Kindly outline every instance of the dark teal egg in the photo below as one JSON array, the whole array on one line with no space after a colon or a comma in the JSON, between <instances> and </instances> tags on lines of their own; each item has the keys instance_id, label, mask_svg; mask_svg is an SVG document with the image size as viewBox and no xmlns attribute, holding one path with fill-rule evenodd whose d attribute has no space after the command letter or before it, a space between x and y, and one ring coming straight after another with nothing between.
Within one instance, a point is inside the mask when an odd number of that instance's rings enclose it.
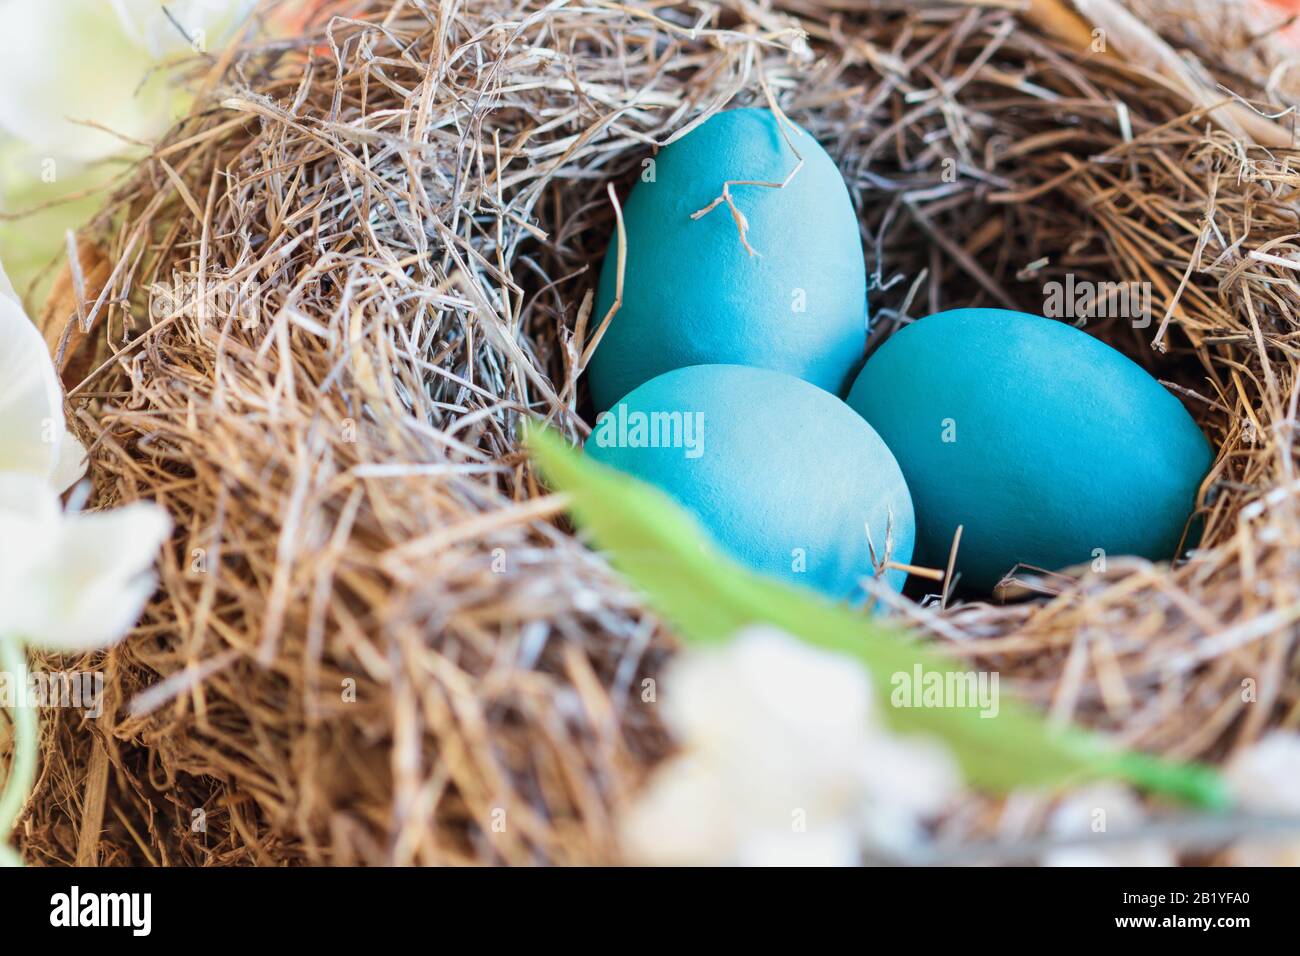
<instances>
[{"instance_id":1,"label":"dark teal egg","mask_svg":"<svg viewBox=\"0 0 1300 956\"><path fill-rule=\"evenodd\" d=\"M812 136L796 127L786 131L805 163L785 188L733 184L729 191L748 224L747 239L758 255L748 255L732 215L725 203L695 221L690 217L718 197L726 180L784 181L798 161L770 110L740 109L719 113L651 158L624 206L627 252L623 301L592 358L587 379L598 411L639 385L670 369L700 364L725 363L775 368L842 396L863 355L867 322L865 268L857 216L837 166ZM603 319L615 297L618 244L612 237L600 278L594 322Z\"/></svg>"},{"instance_id":2,"label":"dark teal egg","mask_svg":"<svg viewBox=\"0 0 1300 956\"><path fill-rule=\"evenodd\" d=\"M891 541L890 560L903 565L911 561L914 534L913 505L898 465L876 432L840 399L800 379L770 370L730 365L701 365L669 371L639 386L599 417L586 446L587 455L660 488L695 516L721 549L757 571L818 590L836 599L862 595L859 579L874 574L867 529L878 560L885 559L887 532ZM885 579L898 590L906 573L890 568Z\"/></svg>"},{"instance_id":3,"label":"dark teal egg","mask_svg":"<svg viewBox=\"0 0 1300 956\"><path fill-rule=\"evenodd\" d=\"M965 584L989 591L1017 562L1052 570L1125 554L1166 561L1174 556L1214 453L1184 406L1142 368L1117 351L1075 327L1033 315L994 309L962 309L929 316L895 334L868 360L849 394L848 403L870 422L892 450L906 477L917 512L917 562L943 567L958 525L963 526L957 566Z\"/></svg>"}]
</instances>

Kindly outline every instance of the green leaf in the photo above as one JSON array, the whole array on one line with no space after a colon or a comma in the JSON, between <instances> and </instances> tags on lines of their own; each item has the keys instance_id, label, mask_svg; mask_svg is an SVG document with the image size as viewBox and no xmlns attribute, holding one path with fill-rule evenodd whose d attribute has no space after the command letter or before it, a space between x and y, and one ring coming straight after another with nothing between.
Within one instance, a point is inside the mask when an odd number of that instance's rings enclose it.
<instances>
[{"instance_id":1,"label":"green leaf","mask_svg":"<svg viewBox=\"0 0 1300 956\"><path fill-rule=\"evenodd\" d=\"M568 495L572 514L621 573L646 596L651 606L690 644L725 642L747 624L771 624L818 647L856 657L870 673L882 704L890 701L896 673L963 673L960 668L931 651L906 630L806 590L748 571L720 552L689 515L657 489L587 458L550 430L530 426L525 440L549 484ZM1110 746L1104 739L1075 728L1054 730L1029 708L1004 696L995 715L982 715L977 701L966 707L882 707L894 730L932 735L948 744L970 785L1002 793L1013 788L1071 784L1111 776L1209 808L1228 805L1221 778L1208 766L1170 762Z\"/></svg>"}]
</instances>

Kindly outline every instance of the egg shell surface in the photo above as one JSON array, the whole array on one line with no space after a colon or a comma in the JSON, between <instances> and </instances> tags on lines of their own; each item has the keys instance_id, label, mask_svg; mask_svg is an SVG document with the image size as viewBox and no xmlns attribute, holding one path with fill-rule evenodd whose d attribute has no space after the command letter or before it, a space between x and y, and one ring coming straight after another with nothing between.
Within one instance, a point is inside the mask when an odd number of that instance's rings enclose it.
<instances>
[{"instance_id":1,"label":"egg shell surface","mask_svg":"<svg viewBox=\"0 0 1300 956\"><path fill-rule=\"evenodd\" d=\"M1182 404L1144 369L1110 346L1071 325L1026 313L980 307L931 315L897 332L869 358L846 399L886 441L903 470L917 510L917 563L945 567L957 525L963 526L957 561L963 583L987 591L1018 563L1053 570L1094 561L1103 556L1137 555L1159 561L1173 558L1213 457L1210 445Z\"/></svg>"},{"instance_id":2,"label":"egg shell surface","mask_svg":"<svg viewBox=\"0 0 1300 956\"><path fill-rule=\"evenodd\" d=\"M891 561L910 563L914 536L913 506L900 469L885 444L866 422L836 396L792 376L766 369L729 365L699 365L669 371L639 386L599 418L586 444L587 455L659 488L693 514L722 550L756 571L809 587L839 600L862 596L860 579L874 573L866 528L879 560L885 555L887 530L892 540ZM885 579L896 589L902 588L905 572L888 568Z\"/></svg>"},{"instance_id":3,"label":"egg shell surface","mask_svg":"<svg viewBox=\"0 0 1300 956\"><path fill-rule=\"evenodd\" d=\"M733 183L729 191L748 224L747 239L758 255L749 255L725 203L695 221L690 217L716 199L729 179L783 183L799 162L771 110L737 109L718 113L650 159L624 206L627 253L622 302L591 360L588 379L596 410L604 410L635 387L670 369L700 364L739 364L781 370L842 396L863 358L867 325L866 276L858 219L839 169L813 137L793 124L785 131L805 163L784 188ZM615 298L619 241L615 233L604 260L593 321L603 320Z\"/></svg>"}]
</instances>

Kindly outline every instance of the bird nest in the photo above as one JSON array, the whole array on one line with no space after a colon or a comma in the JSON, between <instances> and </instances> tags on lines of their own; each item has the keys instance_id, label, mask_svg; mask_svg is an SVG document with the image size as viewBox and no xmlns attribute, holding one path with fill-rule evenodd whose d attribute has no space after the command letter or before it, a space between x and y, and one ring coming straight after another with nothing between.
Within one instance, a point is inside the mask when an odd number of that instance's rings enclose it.
<instances>
[{"instance_id":1,"label":"bird nest","mask_svg":"<svg viewBox=\"0 0 1300 956\"><path fill-rule=\"evenodd\" d=\"M538 416L579 441L593 424L581 374L602 327L592 296L616 207L655 148L716 109L774 101L827 147L857 204L869 264L873 348L906 322L944 308L987 305L1042 312L1046 282L1140 282L1151 293L1150 323L1093 314L1084 327L1136 360L1182 398L1218 451L1201 496L1201 547L1177 567L1121 557L1067 574L1021 569L992 600L972 600L936 581L896 609L940 650L987 669L1052 717L1097 727L1147 751L1219 762L1275 725L1300 725L1295 639L1300 612L1300 489L1296 452L1300 217L1290 115L1263 115L1293 101L1284 55L1250 8L1218 2L1141 2L1135 18L1113 3L882 2L424 2L330 0L288 41L247 34L226 53L191 64L194 111L121 180L60 271L44 320L77 428L91 450L92 507L153 498L173 516L176 531L160 562L160 587L129 639L87 665L106 673L104 714L49 713L40 781L18 833L29 862L129 864L568 863L617 860L615 819L670 741L639 689L672 652L671 636L565 522L516 441L520 420ZM996 824L1000 804L984 799L956 825L971 833Z\"/></svg>"}]
</instances>

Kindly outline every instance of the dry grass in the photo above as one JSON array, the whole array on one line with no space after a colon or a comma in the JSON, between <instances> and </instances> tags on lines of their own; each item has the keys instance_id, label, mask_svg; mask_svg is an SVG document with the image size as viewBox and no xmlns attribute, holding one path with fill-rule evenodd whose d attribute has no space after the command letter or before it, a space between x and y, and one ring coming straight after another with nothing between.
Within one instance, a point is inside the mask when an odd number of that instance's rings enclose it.
<instances>
[{"instance_id":1,"label":"dry grass","mask_svg":"<svg viewBox=\"0 0 1300 956\"><path fill-rule=\"evenodd\" d=\"M653 8L641 2L328 2L301 40L246 45L195 73L201 104L128 179L90 229L49 315L81 429L94 446L95 503L155 497L178 523L158 593L133 637L107 657L110 713L86 725L48 714L43 776L22 844L34 863L565 862L612 859L611 815L667 744L638 688L667 652L664 635L597 558L567 534L513 442L521 415L545 415L576 438L585 434L581 362L601 317L589 314L597 269L614 222L606 184L625 191L650 149L710 109L763 100L762 84L837 157L859 209L876 284L873 344L912 318L955 305L1016 305L1039 312L1049 278L1151 282L1156 318L1146 329L1118 319L1088 325L1178 389L1221 453L1205 490L1206 533L1198 556L1176 570L1113 557L1104 573L1020 576L1025 600L906 609L949 651L993 668L1055 716L1109 729L1138 748L1217 760L1276 724L1299 725L1300 513L1295 450L1300 283L1297 150L1255 145L1228 127L1257 120L1225 93L1197 106L1148 64L1096 53L1040 16L1031 25L999 2L742 2ZM1236 5L1146 4L1143 18L1201 57L1205 76L1247 99L1286 104L1294 91L1274 49ZM238 288L254 297L255 313L203 295ZM959 827L1006 827L989 805ZM181 281L200 291L179 301L158 292ZM1289 143L1291 116L1269 125Z\"/></svg>"}]
</instances>

